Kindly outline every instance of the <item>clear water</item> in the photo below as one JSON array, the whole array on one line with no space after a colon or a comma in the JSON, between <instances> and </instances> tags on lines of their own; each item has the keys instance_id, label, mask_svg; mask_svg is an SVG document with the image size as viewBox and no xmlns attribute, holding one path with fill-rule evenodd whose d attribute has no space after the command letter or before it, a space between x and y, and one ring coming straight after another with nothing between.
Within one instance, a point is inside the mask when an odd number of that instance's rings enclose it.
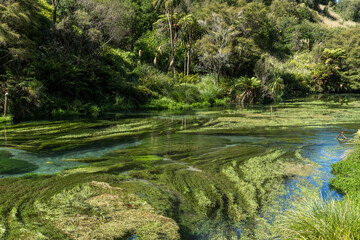
<instances>
[{"instance_id":1,"label":"clear water","mask_svg":"<svg viewBox=\"0 0 360 240\"><path fill-rule=\"evenodd\" d=\"M172 142L178 144L196 146L197 151L192 152L196 155L202 150L212 152L219 148L224 148L238 146L258 146L260 151L267 149L276 148L290 150L302 149L302 155L314 162L319 164L320 176L323 183L321 187L321 191L324 196L333 197L342 197L335 191L331 190L328 183L331 177L331 164L343 159L352 146L346 142L338 141L335 138L342 129L349 134L357 132L357 124L345 126L337 126L335 125L313 129L297 127L291 130L264 131L263 133L258 133L242 135L212 135L190 134L177 134L171 131L166 135L156 133L151 136L145 136L138 140L130 139L126 142L122 141L118 143L109 142L101 144L86 146L71 151L35 153L17 149L0 147L0 150L6 150L12 153L14 158L27 161L38 166L39 168L29 173L50 174L55 173L65 169L82 165L82 163L71 161L64 161L70 159L78 159L92 157L100 157L117 150L135 147L142 148L144 143L147 149L158 147L166 148L166 144L170 146ZM173 123L174 119L181 120L181 124L186 127L186 120L191 118L192 122L205 117L206 115L197 114L195 119L194 115L160 116L157 117ZM286 183L289 189L296 188L297 179L289 179ZM0 174L0 178L7 177L16 177L24 174ZM306 178L310 181L313 175ZM12 140L7 138L6 144ZM177 161L181 164L181 160Z\"/></svg>"},{"instance_id":2,"label":"clear water","mask_svg":"<svg viewBox=\"0 0 360 240\"><path fill-rule=\"evenodd\" d=\"M22 150L17 149L0 147L0 150L5 150L9 152L13 155L12 158L26 161L30 163L35 164L38 168L35 170L28 173L43 174L53 174L61 171L62 170L83 165L85 165L84 163L80 163L72 160L93 157L101 157L108 153L118 150L141 145L141 141L136 142L123 143L107 146L100 146L96 147L92 146L88 148L73 151L69 151L56 153L35 153L29 152ZM7 177L18 177L23 175L27 173L22 173L20 174L0 174L0 178ZM73 161L65 161L70 159Z\"/></svg>"},{"instance_id":3,"label":"clear water","mask_svg":"<svg viewBox=\"0 0 360 240\"><path fill-rule=\"evenodd\" d=\"M134 137L126 138L120 138L81 146L72 150L62 151L50 151L32 152L16 149L16 141L9 136L0 145L0 150L7 150L13 154L13 158L27 161L39 167L30 173L49 174L57 173L62 170L82 165L83 163L68 160L87 158L98 158L126 149L135 151L142 150L149 155L162 156L165 163L186 165L189 172L195 173L207 168L213 171L230 162L234 159L238 161L262 154L270 149L281 150L288 152L300 150L302 156L318 164L317 170L305 177L289 177L285 181L286 194L280 197L283 202L292 197L293 193L297 191L299 182L305 180L319 187L322 195L326 198L342 198L339 194L328 186L331 176L331 164L343 159L352 147L351 143L339 141L335 139L340 131L344 130L348 138L352 138L352 134L358 130L358 124L338 125L331 125L311 128L300 126L289 128L274 128L270 130L256 129L253 132L249 131L231 134L227 133L221 134L199 134L178 132L179 129L196 128L197 124L201 125L204 120L210 119L216 115L193 113L175 116L163 114L157 115L153 113L149 115L140 115L131 116L131 119L140 119L151 118L155 121L162 121L161 127L151 132ZM1 174L0 178L21 176L24 174ZM251 156L244 155L244 149L251 149ZM171 152L171 157L167 157L167 152ZM206 239L206 237L193 237L199 239ZM231 153L226 159L227 150ZM179 154L173 152L178 148ZM22 144L27 141L22 139ZM12 144L12 148L7 147Z\"/></svg>"}]
</instances>

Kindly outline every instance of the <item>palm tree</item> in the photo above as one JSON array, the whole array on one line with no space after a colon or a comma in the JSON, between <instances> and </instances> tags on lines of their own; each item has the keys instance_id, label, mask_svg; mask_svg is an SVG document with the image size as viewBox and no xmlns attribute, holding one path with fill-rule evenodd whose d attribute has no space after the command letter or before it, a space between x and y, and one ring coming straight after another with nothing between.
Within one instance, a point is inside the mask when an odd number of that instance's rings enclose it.
<instances>
[{"instance_id":1,"label":"palm tree","mask_svg":"<svg viewBox=\"0 0 360 240\"><path fill-rule=\"evenodd\" d=\"M241 102L241 104L245 104L243 103L248 102L251 104L253 103L257 96L258 90L259 90L261 85L261 81L255 77L249 78L243 77L245 78L241 78L240 81L235 87L239 87L240 88L242 92L238 97Z\"/></svg>"},{"instance_id":2,"label":"palm tree","mask_svg":"<svg viewBox=\"0 0 360 240\"><path fill-rule=\"evenodd\" d=\"M190 69L191 55L192 45L206 33L206 30L191 13L190 15L186 15L180 19L179 23L181 30L181 38L186 49L186 52L184 64L184 75L189 75Z\"/></svg>"},{"instance_id":3,"label":"palm tree","mask_svg":"<svg viewBox=\"0 0 360 240\"><path fill-rule=\"evenodd\" d=\"M275 76L275 77L269 84L269 89L272 94L273 95L275 100L280 100L284 86L283 79L281 77L277 76Z\"/></svg>"},{"instance_id":4,"label":"palm tree","mask_svg":"<svg viewBox=\"0 0 360 240\"><path fill-rule=\"evenodd\" d=\"M169 27L170 39L171 48L170 65L172 71L175 76L176 71L175 66L175 54L174 37L175 39L174 28L173 19L174 11L176 7L182 0L154 0L153 3L154 7L158 9L162 9L164 10L167 17L167 19Z\"/></svg>"}]
</instances>

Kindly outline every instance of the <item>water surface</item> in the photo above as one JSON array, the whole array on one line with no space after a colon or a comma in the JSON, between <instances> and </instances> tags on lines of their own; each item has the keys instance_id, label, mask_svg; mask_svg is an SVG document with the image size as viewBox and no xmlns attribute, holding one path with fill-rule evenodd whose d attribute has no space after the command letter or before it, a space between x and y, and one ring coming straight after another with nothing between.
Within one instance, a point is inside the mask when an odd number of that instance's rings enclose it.
<instances>
[{"instance_id":1,"label":"water surface","mask_svg":"<svg viewBox=\"0 0 360 240\"><path fill-rule=\"evenodd\" d=\"M13 159L23 160L36 165L37 169L30 172L11 174L0 174L0 178L17 177L30 173L37 174L52 174L67 170L67 174L76 174L80 165L83 172L102 173L121 177L121 184L153 204L157 210L175 219L180 226L181 234L189 239L214 239L224 236L239 236L243 232L238 230L241 222L250 222L256 214L261 215L266 206L275 201L286 202L299 190L298 183L305 181L320 189L321 194L327 198L342 197L328 186L331 176L331 164L341 160L352 147L349 141L345 142L334 139L342 129L348 138L352 138L358 127L356 123L357 117L349 110L350 117L345 121L324 122L333 110L321 109L313 116L305 116L303 122L293 115L292 108L267 108L232 112L228 110L204 111L192 111L185 114L145 113L118 116L112 120L72 121L28 123L3 127L0 149L11 153ZM154 195L154 191L161 191L161 195ZM171 204L165 199L173 199ZM237 229L233 234L231 229Z\"/></svg>"}]
</instances>

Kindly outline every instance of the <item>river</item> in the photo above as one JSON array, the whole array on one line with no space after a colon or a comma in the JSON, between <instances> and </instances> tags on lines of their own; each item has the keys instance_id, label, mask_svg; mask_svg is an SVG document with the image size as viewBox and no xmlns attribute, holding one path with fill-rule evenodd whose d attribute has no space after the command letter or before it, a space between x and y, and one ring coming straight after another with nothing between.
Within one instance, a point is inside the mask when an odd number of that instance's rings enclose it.
<instances>
[{"instance_id":1,"label":"river","mask_svg":"<svg viewBox=\"0 0 360 240\"><path fill-rule=\"evenodd\" d=\"M214 239L222 237L240 238L243 233L244 224L264 215L269 206L285 204L299 191L299 184L308 184L319 188L320 193L326 198L343 198L340 194L330 188L331 164L343 159L352 148L351 141L339 141L335 139L342 129L350 140L357 129L356 118L351 121L338 121L331 124L323 119L298 120L293 114L293 108L278 108L278 113L273 108L240 110L224 110L190 111L183 113L150 113L124 114L104 120L50 121L31 122L4 126L2 141L0 150L10 152L10 158L25 161L37 167L26 172L0 173L1 178L28 176L36 174L54 174L58 173L75 174L79 172L109 174L118 178L120 186L125 188L131 186L131 191L147 201L160 213L174 219L180 227L181 236L185 239ZM163 188L160 193L151 193L159 188ZM299 118L305 114L299 112ZM283 121L292 123L287 125Z\"/></svg>"}]
</instances>

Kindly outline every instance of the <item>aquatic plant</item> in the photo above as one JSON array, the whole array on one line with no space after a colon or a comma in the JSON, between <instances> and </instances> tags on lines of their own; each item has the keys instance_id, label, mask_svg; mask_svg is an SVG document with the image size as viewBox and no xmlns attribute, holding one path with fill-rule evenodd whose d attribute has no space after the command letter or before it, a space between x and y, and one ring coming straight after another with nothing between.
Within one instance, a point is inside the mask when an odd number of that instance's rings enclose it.
<instances>
[{"instance_id":1,"label":"aquatic plant","mask_svg":"<svg viewBox=\"0 0 360 240\"><path fill-rule=\"evenodd\" d=\"M54 195L50 199L38 200L34 202L34 206L43 219L49 221L58 229L62 231L72 238L83 238L88 239L92 238L101 239L105 239L122 238L128 236L134 235L142 239L158 239L161 237L167 239L179 239L177 224L171 219L157 214L148 203L133 194L126 193L123 189L116 187L112 187L108 183L92 181L93 182L78 185L71 189L63 191Z\"/></svg>"},{"instance_id":2,"label":"aquatic plant","mask_svg":"<svg viewBox=\"0 0 360 240\"><path fill-rule=\"evenodd\" d=\"M254 232L257 225L265 226L265 220L258 218L272 208L278 196L284 193L284 180L289 177L304 176L316 166L303 156L304 139L302 135L312 136L323 126L331 121L344 124L357 121L360 114L357 103L350 102L343 109L338 102L318 100L310 102L292 103L281 103L263 108L241 109L230 109L218 111L199 111L186 116L166 113L155 116L148 115L144 118L133 114L131 119L109 120L67 121L24 123L7 126L0 133L1 138L8 146L42 153L51 152L55 155L66 153L71 149L92 151L94 147L101 149L100 144L111 146L129 141L138 143L122 148L111 147L101 154L72 156L66 160L88 163L82 166L69 168L55 175L44 175L33 174L14 179L0 179L0 233L8 239L20 239L26 235L35 238L47 237L53 239L112 236L125 237L134 234L139 237L147 235L157 237L161 234L175 234L179 231L181 238L228 239L237 238L243 226L242 237L261 239L263 235ZM83 224L93 226L96 217L101 227L93 231ZM93 181L102 183L105 187L93 186ZM132 200L142 203L134 209ZM152 216L151 220L143 216ZM99 206L100 201L106 205Z\"/></svg>"},{"instance_id":3,"label":"aquatic plant","mask_svg":"<svg viewBox=\"0 0 360 240\"><path fill-rule=\"evenodd\" d=\"M29 172L38 168L37 166L26 161L12 158L12 154L9 152L2 150L0 150L0 174L7 174L24 173Z\"/></svg>"}]
</instances>

